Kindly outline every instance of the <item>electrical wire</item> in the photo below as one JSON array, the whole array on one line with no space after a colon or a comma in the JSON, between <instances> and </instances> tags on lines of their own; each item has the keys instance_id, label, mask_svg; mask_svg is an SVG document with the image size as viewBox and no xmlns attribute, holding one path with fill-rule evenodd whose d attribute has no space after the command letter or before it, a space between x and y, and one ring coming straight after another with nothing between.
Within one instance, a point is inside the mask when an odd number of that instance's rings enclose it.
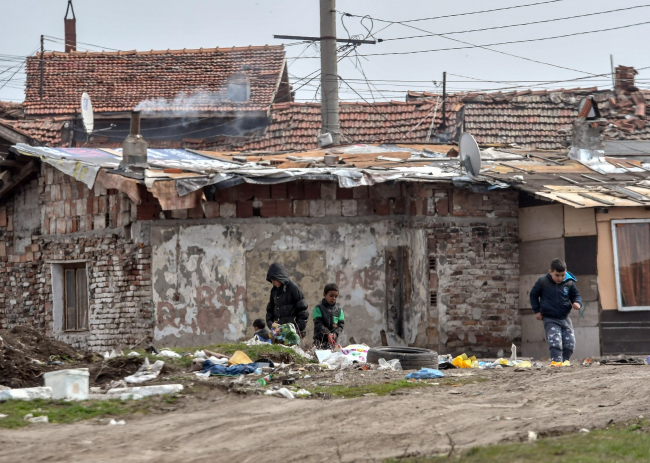
<instances>
[{"instance_id":1,"label":"electrical wire","mask_svg":"<svg viewBox=\"0 0 650 463\"><path fill-rule=\"evenodd\" d=\"M643 5L638 5L630 7L598 12L584 14L566 17L535 21L531 22L483 28L460 31L456 31L440 33L442 35L449 35L469 33L517 27L541 24L553 22L573 19L593 16L631 10L650 7L650 3ZM382 39L381 42L419 38L438 36L440 34L426 34L424 35L420 35L401 37Z\"/></svg>"}]
</instances>

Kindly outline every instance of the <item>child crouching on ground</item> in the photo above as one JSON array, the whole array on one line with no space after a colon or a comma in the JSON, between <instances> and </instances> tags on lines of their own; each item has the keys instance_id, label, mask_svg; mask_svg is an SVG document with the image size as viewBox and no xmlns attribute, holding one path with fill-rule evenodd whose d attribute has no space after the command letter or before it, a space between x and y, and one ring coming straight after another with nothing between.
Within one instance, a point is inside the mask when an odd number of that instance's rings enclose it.
<instances>
[{"instance_id":1,"label":"child crouching on ground","mask_svg":"<svg viewBox=\"0 0 650 463\"><path fill-rule=\"evenodd\" d=\"M257 319L253 321L253 326L255 330L254 336L257 336L260 341L265 342L272 343L271 339L270 330L266 326L265 322L261 319Z\"/></svg>"},{"instance_id":2,"label":"child crouching on ground","mask_svg":"<svg viewBox=\"0 0 650 463\"><path fill-rule=\"evenodd\" d=\"M562 259L554 259L551 263L548 274L539 279L530 292L530 300L532 308L536 315L537 320L543 320L544 327L552 361L551 366L570 366L569 360L575 348L575 337L572 322L569 316L571 309L579 310L582 305L582 300L576 286L577 279L567 271L566 264Z\"/></svg>"},{"instance_id":3,"label":"child crouching on ground","mask_svg":"<svg viewBox=\"0 0 650 463\"><path fill-rule=\"evenodd\" d=\"M312 315L314 323L314 344L316 348L325 349L333 347L341 334L343 330L344 322L344 314L341 308L336 304L339 294L339 290L336 284L330 283L325 286L324 291L324 299L314 309Z\"/></svg>"}]
</instances>

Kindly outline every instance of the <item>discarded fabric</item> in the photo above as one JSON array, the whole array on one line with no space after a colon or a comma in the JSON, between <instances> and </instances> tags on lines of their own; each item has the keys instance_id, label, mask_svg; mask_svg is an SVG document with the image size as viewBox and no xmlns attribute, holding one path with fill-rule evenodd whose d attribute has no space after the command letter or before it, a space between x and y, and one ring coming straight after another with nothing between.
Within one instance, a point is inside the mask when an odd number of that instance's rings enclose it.
<instances>
[{"instance_id":1,"label":"discarded fabric","mask_svg":"<svg viewBox=\"0 0 650 463\"><path fill-rule=\"evenodd\" d=\"M340 352L335 352L325 359L321 364L326 365L329 370L343 369L348 366L352 365L353 362L351 358L345 355Z\"/></svg>"},{"instance_id":2,"label":"discarded fabric","mask_svg":"<svg viewBox=\"0 0 650 463\"><path fill-rule=\"evenodd\" d=\"M232 356L228 362L229 367L230 366L244 364L252 364L253 362L244 352L240 351L236 351Z\"/></svg>"},{"instance_id":3,"label":"discarded fabric","mask_svg":"<svg viewBox=\"0 0 650 463\"><path fill-rule=\"evenodd\" d=\"M242 364L234 365L226 367L226 366L217 364L213 364L210 360L206 360L203 364L203 368L202 373L208 372L214 376L238 376L244 374L250 374L254 372L258 367L257 363Z\"/></svg>"},{"instance_id":4,"label":"discarded fabric","mask_svg":"<svg viewBox=\"0 0 650 463\"><path fill-rule=\"evenodd\" d=\"M403 370L403 369L399 360L398 359L394 359L387 361L381 357L378 361L379 366L378 370Z\"/></svg>"},{"instance_id":5,"label":"discarded fabric","mask_svg":"<svg viewBox=\"0 0 650 463\"><path fill-rule=\"evenodd\" d=\"M164 349L159 352L158 356L173 358L180 358L183 357L179 354L175 352L168 349Z\"/></svg>"},{"instance_id":6,"label":"discarded fabric","mask_svg":"<svg viewBox=\"0 0 650 463\"><path fill-rule=\"evenodd\" d=\"M416 372L409 373L406 377L406 379L426 379L441 378L445 376L442 372L436 369L427 368L423 368Z\"/></svg>"},{"instance_id":7,"label":"discarded fabric","mask_svg":"<svg viewBox=\"0 0 650 463\"><path fill-rule=\"evenodd\" d=\"M367 355L370 346L363 344L354 344L350 345L341 348L341 353L348 356L352 357L353 361L361 363L366 363Z\"/></svg>"},{"instance_id":8,"label":"discarded fabric","mask_svg":"<svg viewBox=\"0 0 650 463\"><path fill-rule=\"evenodd\" d=\"M158 360L151 366L148 357L145 357L143 365L139 368L137 372L130 376L124 378L127 383L136 384L152 380L158 377L164 365L164 361Z\"/></svg>"},{"instance_id":9,"label":"discarded fabric","mask_svg":"<svg viewBox=\"0 0 650 463\"><path fill-rule=\"evenodd\" d=\"M300 345L300 336L297 334L295 326L292 322L287 324L280 325L271 331L272 336L276 344L293 345Z\"/></svg>"},{"instance_id":10,"label":"discarded fabric","mask_svg":"<svg viewBox=\"0 0 650 463\"><path fill-rule=\"evenodd\" d=\"M467 355L463 353L462 355L456 357L451 363L458 368L478 368L478 363L477 359L473 356L468 358Z\"/></svg>"},{"instance_id":11,"label":"discarded fabric","mask_svg":"<svg viewBox=\"0 0 650 463\"><path fill-rule=\"evenodd\" d=\"M288 399L293 399L295 398L292 392L285 388L281 388L277 390L269 390L265 392L265 395L278 395L284 397Z\"/></svg>"}]
</instances>

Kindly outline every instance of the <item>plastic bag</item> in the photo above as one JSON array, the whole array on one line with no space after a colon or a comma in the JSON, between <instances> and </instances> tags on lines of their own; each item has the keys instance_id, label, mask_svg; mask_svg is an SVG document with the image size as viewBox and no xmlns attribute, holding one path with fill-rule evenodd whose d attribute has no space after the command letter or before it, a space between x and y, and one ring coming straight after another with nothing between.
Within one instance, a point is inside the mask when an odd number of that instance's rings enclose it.
<instances>
[{"instance_id":1,"label":"plastic bag","mask_svg":"<svg viewBox=\"0 0 650 463\"><path fill-rule=\"evenodd\" d=\"M180 358L183 357L179 354L175 352L168 349L162 349L157 356L159 356L173 358Z\"/></svg>"},{"instance_id":2,"label":"plastic bag","mask_svg":"<svg viewBox=\"0 0 650 463\"><path fill-rule=\"evenodd\" d=\"M469 357L464 353L461 355L456 357L451 363L458 368L478 368L479 364L475 356Z\"/></svg>"},{"instance_id":3,"label":"plastic bag","mask_svg":"<svg viewBox=\"0 0 650 463\"><path fill-rule=\"evenodd\" d=\"M398 359L394 359L387 361L381 357L378 361L379 366L378 370L403 370L403 369L399 360Z\"/></svg>"},{"instance_id":4,"label":"plastic bag","mask_svg":"<svg viewBox=\"0 0 650 463\"><path fill-rule=\"evenodd\" d=\"M313 357L307 353L297 345L292 345L290 348L296 352L297 354L303 358L308 359L312 359Z\"/></svg>"},{"instance_id":5,"label":"plastic bag","mask_svg":"<svg viewBox=\"0 0 650 463\"><path fill-rule=\"evenodd\" d=\"M158 377L164 365L164 361L158 360L151 366L149 360L146 356L144 362L135 374L124 378L127 383L135 384L144 382L152 380Z\"/></svg>"},{"instance_id":6,"label":"plastic bag","mask_svg":"<svg viewBox=\"0 0 650 463\"><path fill-rule=\"evenodd\" d=\"M272 336L276 343L281 344L288 345L300 345L300 336L297 334L295 326L292 322L287 324L279 325L278 327L272 330Z\"/></svg>"},{"instance_id":7,"label":"plastic bag","mask_svg":"<svg viewBox=\"0 0 650 463\"><path fill-rule=\"evenodd\" d=\"M270 390L266 391L264 395L279 395L284 397L288 399L293 399L295 398L292 392L285 388L281 388L277 390Z\"/></svg>"},{"instance_id":8,"label":"plastic bag","mask_svg":"<svg viewBox=\"0 0 650 463\"><path fill-rule=\"evenodd\" d=\"M353 362L351 358L339 352L335 352L324 360L322 364L327 366L328 369L331 370L343 369L348 366L352 365Z\"/></svg>"},{"instance_id":9,"label":"plastic bag","mask_svg":"<svg viewBox=\"0 0 650 463\"><path fill-rule=\"evenodd\" d=\"M532 368L532 365L530 361L519 361L516 365L517 368Z\"/></svg>"},{"instance_id":10,"label":"plastic bag","mask_svg":"<svg viewBox=\"0 0 650 463\"><path fill-rule=\"evenodd\" d=\"M246 364L250 364L254 362L243 352L241 351L236 351L232 356L228 362L228 365L232 366L233 365ZM212 362L215 363L217 362Z\"/></svg>"},{"instance_id":11,"label":"plastic bag","mask_svg":"<svg viewBox=\"0 0 650 463\"><path fill-rule=\"evenodd\" d=\"M404 377L407 379L426 379L441 378L445 376L442 372L436 369L427 368L423 368L417 372L413 372Z\"/></svg>"}]
</instances>

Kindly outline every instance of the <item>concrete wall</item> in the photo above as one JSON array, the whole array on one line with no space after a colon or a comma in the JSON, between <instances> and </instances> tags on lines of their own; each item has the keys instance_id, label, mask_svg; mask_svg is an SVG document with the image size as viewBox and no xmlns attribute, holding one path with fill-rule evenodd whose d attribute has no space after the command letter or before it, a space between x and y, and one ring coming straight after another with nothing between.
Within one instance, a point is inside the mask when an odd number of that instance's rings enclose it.
<instances>
[{"instance_id":1,"label":"concrete wall","mask_svg":"<svg viewBox=\"0 0 650 463\"><path fill-rule=\"evenodd\" d=\"M596 222L594 209L577 209L561 204L536 204L520 208L519 220L520 230L520 267L519 304L521 311L522 343L521 348L522 355L537 358L549 358L549 353L542 322L535 319L530 303L530 291L538 279L547 273L552 259L561 258L567 262L568 270L576 276L578 289L583 299L584 305L580 311L572 311L570 315L575 329L576 341L575 358L584 358L600 355L599 307L598 274L596 262L597 250Z\"/></svg>"},{"instance_id":2,"label":"concrete wall","mask_svg":"<svg viewBox=\"0 0 650 463\"><path fill-rule=\"evenodd\" d=\"M379 343L379 331L387 326L385 248L408 245L412 256L425 256L424 240L413 239L414 231L404 229L398 221L368 219L347 220L344 224L337 220L268 220L262 219L232 220L196 225L186 223L169 226L153 226L151 231L153 276L153 298L157 319L154 336L160 345L184 345L239 341L252 337L252 322L254 318L264 318L271 286L265 279L268 266L274 261L284 262L295 280L303 289L311 310L322 299L322 289L327 282L336 282L340 289L340 303L346 315L345 337L354 335L358 341L374 344ZM427 323L426 300L421 292L412 291L411 302L404 323L403 338L393 340L405 344L414 343L420 323ZM414 259L410 270L414 288L426 287L427 277L424 272L422 259Z\"/></svg>"}]
</instances>

